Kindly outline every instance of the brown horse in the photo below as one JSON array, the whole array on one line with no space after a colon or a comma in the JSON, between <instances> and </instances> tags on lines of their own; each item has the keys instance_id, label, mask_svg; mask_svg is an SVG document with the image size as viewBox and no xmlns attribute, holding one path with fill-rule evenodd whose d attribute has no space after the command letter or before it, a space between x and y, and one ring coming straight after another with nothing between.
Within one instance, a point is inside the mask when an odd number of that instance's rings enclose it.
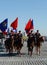
<instances>
[{"instance_id":1,"label":"brown horse","mask_svg":"<svg viewBox=\"0 0 47 65\"><path fill-rule=\"evenodd\" d=\"M17 35L15 35L14 38L14 46L15 52L17 49L17 53L20 53L20 49L21 50L23 45L22 42L22 38L21 38Z\"/></svg>"},{"instance_id":2,"label":"brown horse","mask_svg":"<svg viewBox=\"0 0 47 65\"><path fill-rule=\"evenodd\" d=\"M10 38L8 38L5 40L5 44L6 52L10 52L8 53L13 52L13 47L14 41L13 36L10 36Z\"/></svg>"},{"instance_id":3,"label":"brown horse","mask_svg":"<svg viewBox=\"0 0 47 65\"><path fill-rule=\"evenodd\" d=\"M34 42L36 49L37 55L39 53L40 56L40 51L42 44L43 41L44 43L44 39L43 36L40 36L36 42L37 43Z\"/></svg>"}]
</instances>

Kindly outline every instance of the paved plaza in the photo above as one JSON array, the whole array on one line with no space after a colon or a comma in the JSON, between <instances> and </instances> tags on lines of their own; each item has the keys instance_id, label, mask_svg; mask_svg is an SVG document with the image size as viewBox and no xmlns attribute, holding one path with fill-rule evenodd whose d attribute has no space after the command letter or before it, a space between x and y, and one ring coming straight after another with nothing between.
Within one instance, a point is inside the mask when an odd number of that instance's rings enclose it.
<instances>
[{"instance_id":1,"label":"paved plaza","mask_svg":"<svg viewBox=\"0 0 47 65\"><path fill-rule=\"evenodd\" d=\"M41 52L40 57L38 54L37 56L35 52L35 48L34 46L33 55L31 56L28 55L27 45L25 41L24 44L24 45L21 51L21 53L24 53L20 56L16 55L14 56L10 56L6 57L8 56L3 57L5 56L1 57L0 55L0 65L47 65L47 42L42 43ZM0 54L2 54L1 51ZM3 53L7 54L4 52L3 52Z\"/></svg>"}]
</instances>

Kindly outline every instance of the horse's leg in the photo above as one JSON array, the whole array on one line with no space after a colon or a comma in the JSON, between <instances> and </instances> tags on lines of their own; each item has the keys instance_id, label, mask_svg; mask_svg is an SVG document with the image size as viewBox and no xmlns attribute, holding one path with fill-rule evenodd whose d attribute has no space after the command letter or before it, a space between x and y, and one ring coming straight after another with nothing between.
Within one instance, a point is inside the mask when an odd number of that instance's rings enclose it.
<instances>
[{"instance_id":1,"label":"horse's leg","mask_svg":"<svg viewBox=\"0 0 47 65\"><path fill-rule=\"evenodd\" d=\"M5 45L6 52L8 52L8 47L9 46Z\"/></svg>"},{"instance_id":2,"label":"horse's leg","mask_svg":"<svg viewBox=\"0 0 47 65\"><path fill-rule=\"evenodd\" d=\"M15 46L14 48L16 52L17 48L17 47Z\"/></svg>"},{"instance_id":3,"label":"horse's leg","mask_svg":"<svg viewBox=\"0 0 47 65\"><path fill-rule=\"evenodd\" d=\"M29 53L30 57L32 54L32 52L30 50Z\"/></svg>"},{"instance_id":4,"label":"horse's leg","mask_svg":"<svg viewBox=\"0 0 47 65\"><path fill-rule=\"evenodd\" d=\"M13 54L13 45L10 49L10 50Z\"/></svg>"},{"instance_id":5,"label":"horse's leg","mask_svg":"<svg viewBox=\"0 0 47 65\"><path fill-rule=\"evenodd\" d=\"M39 49L39 56L40 54L40 47Z\"/></svg>"},{"instance_id":6,"label":"horse's leg","mask_svg":"<svg viewBox=\"0 0 47 65\"><path fill-rule=\"evenodd\" d=\"M17 54L21 55L20 51L20 47L18 47L17 50Z\"/></svg>"},{"instance_id":7,"label":"horse's leg","mask_svg":"<svg viewBox=\"0 0 47 65\"><path fill-rule=\"evenodd\" d=\"M40 45L38 48L39 54L40 56Z\"/></svg>"},{"instance_id":8,"label":"horse's leg","mask_svg":"<svg viewBox=\"0 0 47 65\"><path fill-rule=\"evenodd\" d=\"M36 53L38 56L38 46L36 46Z\"/></svg>"}]
</instances>

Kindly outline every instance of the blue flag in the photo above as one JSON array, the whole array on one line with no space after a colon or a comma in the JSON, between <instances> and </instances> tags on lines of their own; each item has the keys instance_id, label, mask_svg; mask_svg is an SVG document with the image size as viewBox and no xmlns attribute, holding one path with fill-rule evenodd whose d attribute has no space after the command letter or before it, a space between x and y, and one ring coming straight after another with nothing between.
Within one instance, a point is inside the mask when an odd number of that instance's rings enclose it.
<instances>
[{"instance_id":1,"label":"blue flag","mask_svg":"<svg viewBox=\"0 0 47 65\"><path fill-rule=\"evenodd\" d=\"M9 31L9 27L7 30L7 33L9 33L10 29Z\"/></svg>"},{"instance_id":2,"label":"blue flag","mask_svg":"<svg viewBox=\"0 0 47 65\"><path fill-rule=\"evenodd\" d=\"M3 33L7 28L8 22L8 19L5 19L4 21L0 23L0 29Z\"/></svg>"}]
</instances>

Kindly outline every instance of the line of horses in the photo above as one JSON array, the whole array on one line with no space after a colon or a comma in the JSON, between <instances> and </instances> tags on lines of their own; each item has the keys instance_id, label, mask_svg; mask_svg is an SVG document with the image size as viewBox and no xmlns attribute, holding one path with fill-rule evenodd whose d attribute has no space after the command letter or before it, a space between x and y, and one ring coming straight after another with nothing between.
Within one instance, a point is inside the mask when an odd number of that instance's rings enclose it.
<instances>
[{"instance_id":1,"label":"line of horses","mask_svg":"<svg viewBox=\"0 0 47 65\"><path fill-rule=\"evenodd\" d=\"M9 38L6 38L6 40L5 40L5 48L6 48L6 52L8 52L11 53L12 52L13 53L13 51L17 51L18 54L20 54L20 51L22 49L23 46L23 38L21 37L18 34L10 35L10 37ZM34 46L36 46L36 44L34 40L34 38L29 38L27 39L27 47L28 47L28 51L30 55L30 50L32 55L32 53ZM39 43L44 42L43 36L42 36L39 38ZM32 48L30 49L30 48ZM33 42L32 41L33 41ZM32 49L32 50L31 50Z\"/></svg>"},{"instance_id":2,"label":"line of horses","mask_svg":"<svg viewBox=\"0 0 47 65\"><path fill-rule=\"evenodd\" d=\"M10 37L8 38L6 38L5 43L6 52L10 52L8 53L13 52L13 48L16 52L17 50L17 53L20 53L20 51L23 45L22 42L22 38L18 36L20 35L16 34L14 35L10 35Z\"/></svg>"}]
</instances>

